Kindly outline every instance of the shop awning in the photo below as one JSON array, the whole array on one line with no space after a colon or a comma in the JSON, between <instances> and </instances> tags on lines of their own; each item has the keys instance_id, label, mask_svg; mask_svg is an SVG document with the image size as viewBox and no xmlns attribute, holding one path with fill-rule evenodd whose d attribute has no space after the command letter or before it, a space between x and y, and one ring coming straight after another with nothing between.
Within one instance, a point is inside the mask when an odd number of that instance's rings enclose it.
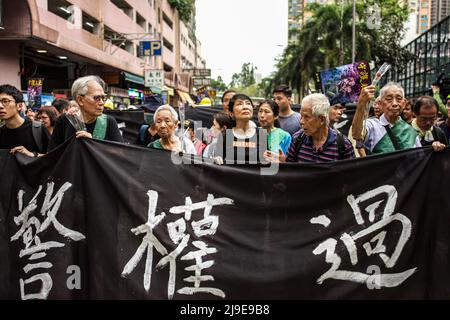
<instances>
[{"instance_id":1,"label":"shop awning","mask_svg":"<svg viewBox=\"0 0 450 320\"><path fill-rule=\"evenodd\" d=\"M164 84L163 90L168 92L169 97L170 96L174 96L174 89L165 85Z\"/></svg>"},{"instance_id":2,"label":"shop awning","mask_svg":"<svg viewBox=\"0 0 450 320\"><path fill-rule=\"evenodd\" d=\"M190 106L191 105L195 105L195 103L192 99L189 94L180 90L177 90L178 95L179 95L183 102L188 102Z\"/></svg>"},{"instance_id":3,"label":"shop awning","mask_svg":"<svg viewBox=\"0 0 450 320\"><path fill-rule=\"evenodd\" d=\"M143 77L132 74L127 72L123 72L123 73L125 77L125 81L127 81L142 85L145 85L145 81Z\"/></svg>"}]
</instances>

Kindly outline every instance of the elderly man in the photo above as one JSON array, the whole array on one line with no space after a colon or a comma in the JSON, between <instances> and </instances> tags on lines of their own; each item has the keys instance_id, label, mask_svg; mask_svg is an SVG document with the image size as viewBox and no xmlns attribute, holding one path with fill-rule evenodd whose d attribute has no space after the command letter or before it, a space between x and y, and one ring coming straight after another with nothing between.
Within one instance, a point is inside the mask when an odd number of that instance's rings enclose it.
<instances>
[{"instance_id":1,"label":"elderly man","mask_svg":"<svg viewBox=\"0 0 450 320\"><path fill-rule=\"evenodd\" d=\"M353 159L355 157L352 145L348 139L341 134L337 132L329 126L329 111L330 105L326 96L322 94L311 94L303 99L301 110L301 123L302 129L294 134L287 156L285 160L280 155L280 161L307 163L318 163L329 162L339 160Z\"/></svg>"},{"instance_id":2,"label":"elderly man","mask_svg":"<svg viewBox=\"0 0 450 320\"><path fill-rule=\"evenodd\" d=\"M357 148L365 147L371 154L385 153L408 148L421 147L421 144L416 132L411 126L401 119L401 114L406 102L403 89L400 84L394 82L390 82L381 89L379 100L383 113L379 119L375 117L367 119L364 126L364 118L365 110L369 101L374 97L376 91L375 86L369 86L362 89L358 102L357 107L352 124L352 133L353 137L357 142Z\"/></svg>"},{"instance_id":3,"label":"elderly man","mask_svg":"<svg viewBox=\"0 0 450 320\"><path fill-rule=\"evenodd\" d=\"M104 92L105 84L103 80L96 76L88 76L77 79L73 84L72 89L72 95L80 108L86 130L80 130L72 125L66 113L60 117L56 123L49 144L49 152L75 134L76 138L84 137L110 141L123 142L120 131L114 118L103 114L104 102L107 100Z\"/></svg>"}]
</instances>

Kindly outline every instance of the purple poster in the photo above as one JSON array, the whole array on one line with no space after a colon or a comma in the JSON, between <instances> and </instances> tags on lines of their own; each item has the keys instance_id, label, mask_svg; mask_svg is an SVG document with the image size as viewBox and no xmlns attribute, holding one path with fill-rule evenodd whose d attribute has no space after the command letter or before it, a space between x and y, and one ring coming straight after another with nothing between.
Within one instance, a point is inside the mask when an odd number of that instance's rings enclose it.
<instances>
[{"instance_id":1,"label":"purple poster","mask_svg":"<svg viewBox=\"0 0 450 320\"><path fill-rule=\"evenodd\" d=\"M28 87L27 91L28 101L28 106L32 108L34 110L39 109L41 106L41 102L42 88L44 79L42 78L30 78L28 81Z\"/></svg>"},{"instance_id":2,"label":"purple poster","mask_svg":"<svg viewBox=\"0 0 450 320\"><path fill-rule=\"evenodd\" d=\"M316 74L316 82L317 86L330 100L330 104L345 103L356 103L362 88L371 84L370 67L367 62L363 61L361 62L355 62L354 64L350 64L323 71Z\"/></svg>"}]
</instances>

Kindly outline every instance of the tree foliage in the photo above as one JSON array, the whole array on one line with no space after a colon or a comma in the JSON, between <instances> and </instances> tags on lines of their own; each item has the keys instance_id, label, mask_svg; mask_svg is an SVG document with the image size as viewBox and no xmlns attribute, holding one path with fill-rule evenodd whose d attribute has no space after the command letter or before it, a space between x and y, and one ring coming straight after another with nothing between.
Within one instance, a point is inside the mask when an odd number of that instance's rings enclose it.
<instances>
[{"instance_id":1,"label":"tree foliage","mask_svg":"<svg viewBox=\"0 0 450 320\"><path fill-rule=\"evenodd\" d=\"M258 69L253 64L249 63L244 63L241 68L241 72L233 74L232 79L230 86L234 88L249 87L255 84L256 83L255 78L255 71Z\"/></svg>"},{"instance_id":2,"label":"tree foliage","mask_svg":"<svg viewBox=\"0 0 450 320\"><path fill-rule=\"evenodd\" d=\"M218 76L217 79L212 79L211 82L211 87L219 91L219 92L223 92L227 90L228 88L224 81L223 80L221 76Z\"/></svg>"},{"instance_id":3,"label":"tree foliage","mask_svg":"<svg viewBox=\"0 0 450 320\"><path fill-rule=\"evenodd\" d=\"M316 72L352 62L352 0L346 3L322 5L312 4L309 8L313 13L312 18L295 34L297 41L290 43L286 48L282 56L277 61L276 66L277 70L272 76L272 81L266 89L267 95L277 85L281 83L289 84L293 88L303 97L311 91L311 82ZM403 67L411 57L408 51L400 46L400 42L404 35L404 25L408 18L409 9L397 0L366 0L357 2L356 39L356 60L374 61L378 66L387 61L395 67ZM369 9L375 5L379 6L381 15L375 19L369 15Z\"/></svg>"},{"instance_id":4,"label":"tree foliage","mask_svg":"<svg viewBox=\"0 0 450 320\"><path fill-rule=\"evenodd\" d=\"M169 4L179 12L180 19L184 22L189 22L193 13L195 0L168 0Z\"/></svg>"}]
</instances>

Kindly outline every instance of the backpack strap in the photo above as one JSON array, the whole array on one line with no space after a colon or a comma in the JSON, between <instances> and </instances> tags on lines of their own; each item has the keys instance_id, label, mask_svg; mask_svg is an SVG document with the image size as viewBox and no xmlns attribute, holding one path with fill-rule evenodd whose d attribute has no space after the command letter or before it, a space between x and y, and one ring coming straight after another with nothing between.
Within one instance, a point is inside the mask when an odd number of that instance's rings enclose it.
<instances>
[{"instance_id":1,"label":"backpack strap","mask_svg":"<svg viewBox=\"0 0 450 320\"><path fill-rule=\"evenodd\" d=\"M345 142L343 134L339 132L337 132L336 143L337 141L338 153L338 160L343 160L345 156Z\"/></svg>"},{"instance_id":2,"label":"backpack strap","mask_svg":"<svg viewBox=\"0 0 450 320\"><path fill-rule=\"evenodd\" d=\"M44 153L47 151L43 150L42 135L42 123L39 121L32 121L32 133L34 141L38 148L38 152L40 153Z\"/></svg>"},{"instance_id":3,"label":"backpack strap","mask_svg":"<svg viewBox=\"0 0 450 320\"><path fill-rule=\"evenodd\" d=\"M101 140L104 140L106 136L107 122L107 116L104 114L103 114L98 117L97 116L95 127L93 133L93 138Z\"/></svg>"},{"instance_id":4,"label":"backpack strap","mask_svg":"<svg viewBox=\"0 0 450 320\"><path fill-rule=\"evenodd\" d=\"M389 124L384 126L389 137L394 146L395 150L401 150L401 148L399 144L390 127Z\"/></svg>"},{"instance_id":5,"label":"backpack strap","mask_svg":"<svg viewBox=\"0 0 450 320\"><path fill-rule=\"evenodd\" d=\"M305 133L303 131L302 134L297 137L295 141L295 152L294 159L296 163L298 160L298 154L303 143L306 137Z\"/></svg>"}]
</instances>

